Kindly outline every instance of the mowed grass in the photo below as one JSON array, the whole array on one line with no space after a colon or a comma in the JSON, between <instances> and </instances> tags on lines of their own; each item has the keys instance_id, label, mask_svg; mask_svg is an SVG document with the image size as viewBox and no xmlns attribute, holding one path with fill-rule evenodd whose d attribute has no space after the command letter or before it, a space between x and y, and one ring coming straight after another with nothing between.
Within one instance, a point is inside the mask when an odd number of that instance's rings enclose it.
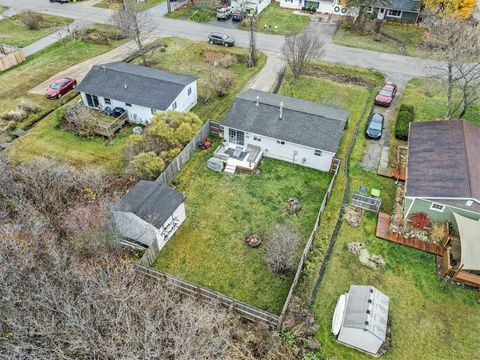
<instances>
[{"instance_id":1,"label":"mowed grass","mask_svg":"<svg viewBox=\"0 0 480 360\"><path fill-rule=\"evenodd\" d=\"M172 19L176 19L187 20L202 23L208 22L216 18L216 12L214 9L206 8L196 5L193 6L189 3L188 3L181 6L174 11L170 13L165 14L165 17Z\"/></svg>"},{"instance_id":2,"label":"mowed grass","mask_svg":"<svg viewBox=\"0 0 480 360\"><path fill-rule=\"evenodd\" d=\"M309 17L292 13L293 10L280 7L279 3L273 2L263 10L259 15L256 24L256 31L261 32L284 35L296 33L303 31L309 23ZM247 30L249 27L249 23L247 18L240 26L241 29Z\"/></svg>"},{"instance_id":3,"label":"mowed grass","mask_svg":"<svg viewBox=\"0 0 480 360\"><path fill-rule=\"evenodd\" d=\"M192 111L205 121L209 119L221 120L233 101L234 96L243 89L248 80L254 76L264 65L266 61L266 56L259 52L258 55L259 60L257 65L252 68L247 67L245 61L247 54L246 49L236 48L226 48L219 46L211 45L207 43L197 42L185 39L171 38L162 39L161 43L166 45L167 47L165 52L158 50L153 53L152 60L156 63L155 67L161 68L170 71L194 75L199 77L198 84L198 104L194 107ZM220 97L213 91L207 101L207 88L205 85L210 77L210 66L203 55L205 51L213 51L226 54L230 54L237 58L237 62L230 66L228 70L233 72L234 76L234 80L229 89L227 96ZM212 71L220 70L219 66L215 66Z\"/></svg>"},{"instance_id":4,"label":"mowed grass","mask_svg":"<svg viewBox=\"0 0 480 360\"><path fill-rule=\"evenodd\" d=\"M18 47L24 47L46 36L71 23L72 19L57 16L34 13L33 14L41 18L40 25L40 29L36 30L31 30L20 20L27 15L23 13L18 14L0 21L0 44L5 44Z\"/></svg>"},{"instance_id":5,"label":"mowed grass","mask_svg":"<svg viewBox=\"0 0 480 360\"><path fill-rule=\"evenodd\" d=\"M415 108L415 121L428 121L440 119L444 117L447 110L447 87L445 83L437 80L428 79L414 78L408 82L403 92L401 100L401 104L413 105ZM480 127L480 100L478 100L468 108L464 116L465 119ZM455 105L461 101L461 96L459 91L457 90L454 102ZM453 114L458 116L461 110Z\"/></svg>"},{"instance_id":6,"label":"mowed grass","mask_svg":"<svg viewBox=\"0 0 480 360\"><path fill-rule=\"evenodd\" d=\"M263 260L268 246L268 233L273 225L286 222L292 224L302 237L302 241L297 250L298 259L313 227L318 210L330 180L331 174L276 160L264 158L259 167L260 174L238 174L232 175L210 171L205 164L213 154L212 150L197 152L181 171L174 181L176 188L186 196L187 219L161 252L153 266L160 270L222 293L249 304L274 313L280 313L293 279L293 273L281 276L273 272ZM302 209L298 215L289 215L286 210L287 201L291 197L297 197L302 205ZM264 243L257 249L249 248L245 243L245 238L252 233L260 235Z\"/></svg>"},{"instance_id":7,"label":"mowed grass","mask_svg":"<svg viewBox=\"0 0 480 360\"><path fill-rule=\"evenodd\" d=\"M63 162L67 162L77 167L90 166L99 166L116 174L122 174L124 169L124 162L123 149L131 133L131 127L126 127L117 133L114 140L110 141L103 137L97 136L92 139L82 139L72 132L63 130L58 127L55 112L47 116L25 135L14 142L14 145L7 149L7 155L16 161L30 161L36 157L44 157L53 158Z\"/></svg>"},{"instance_id":8,"label":"mowed grass","mask_svg":"<svg viewBox=\"0 0 480 360\"><path fill-rule=\"evenodd\" d=\"M340 28L333 39L335 44L351 47L360 48L373 51L396 54L406 55L416 57L421 57L436 58L435 52L424 50L421 46L425 30L421 25L417 25L394 22L384 22L381 31L388 36L376 35L373 30L374 22L367 21L366 26L367 31L364 35L344 27Z\"/></svg>"},{"instance_id":9,"label":"mowed grass","mask_svg":"<svg viewBox=\"0 0 480 360\"><path fill-rule=\"evenodd\" d=\"M123 1L117 2L119 1L103 0L96 4L95 3L95 7L110 9L118 10L121 6L123 3ZM166 0L148 0L144 2L145 9L149 9L160 4Z\"/></svg>"},{"instance_id":10,"label":"mowed grass","mask_svg":"<svg viewBox=\"0 0 480 360\"><path fill-rule=\"evenodd\" d=\"M431 255L375 238L376 218L375 214L366 214L360 227L355 229L343 223L319 290L313 310L319 326L316 336L322 345L319 356L326 359L370 359L371 357L337 343L330 333L332 316L338 296L347 291L352 284L376 286L390 297L390 314L392 322L392 343L385 359L474 359L478 357L477 345L480 326L479 298L477 293L459 288L451 287L435 279L435 258ZM396 188L395 181L364 170L360 166L366 143L363 133L374 95L383 82L381 76L375 75L378 84L369 91L364 87L363 98L354 104L356 117L351 119L350 126L344 135L339 154L343 159L353 136L355 122L361 117L360 131L354 146L350 165L351 191L358 189L360 185L381 189L383 203L381 211L389 213L393 210ZM314 243L314 247L309 257L297 295L308 301L339 213L346 182L345 176L342 171L338 177ZM282 84L282 88L294 88L298 97L313 98L318 91L314 84L317 80L325 84L318 98L336 98L330 94L337 92L339 97L344 93L339 91L339 83L330 88L325 80L299 78L299 83L287 78L287 83ZM353 241L365 242L370 253L381 255L387 262L386 269L377 271L362 267L357 258L346 251L346 245ZM338 73L351 74L353 69L333 65ZM359 74L365 75L365 70L355 70Z\"/></svg>"}]
</instances>

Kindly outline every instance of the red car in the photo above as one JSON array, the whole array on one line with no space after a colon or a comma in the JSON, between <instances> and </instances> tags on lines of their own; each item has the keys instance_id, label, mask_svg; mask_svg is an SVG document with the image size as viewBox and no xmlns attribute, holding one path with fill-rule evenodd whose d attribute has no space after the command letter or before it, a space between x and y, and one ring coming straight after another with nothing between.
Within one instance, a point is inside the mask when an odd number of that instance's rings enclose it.
<instances>
[{"instance_id":1,"label":"red car","mask_svg":"<svg viewBox=\"0 0 480 360\"><path fill-rule=\"evenodd\" d=\"M397 89L397 85L393 83L390 82L386 82L380 91L377 95L375 99L375 105L385 106L388 107L391 103L396 93Z\"/></svg>"},{"instance_id":2,"label":"red car","mask_svg":"<svg viewBox=\"0 0 480 360\"><path fill-rule=\"evenodd\" d=\"M45 96L50 99L60 98L71 90L75 88L77 84L77 82L74 78L64 77L66 78L59 79L52 83L46 91Z\"/></svg>"}]
</instances>

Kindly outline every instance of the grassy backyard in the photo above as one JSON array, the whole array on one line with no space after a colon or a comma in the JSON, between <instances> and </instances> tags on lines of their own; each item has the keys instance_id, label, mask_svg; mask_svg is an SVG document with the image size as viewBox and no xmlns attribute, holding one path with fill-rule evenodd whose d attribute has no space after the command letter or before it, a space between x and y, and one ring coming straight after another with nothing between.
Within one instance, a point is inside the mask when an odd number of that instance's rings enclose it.
<instances>
[{"instance_id":1,"label":"grassy backyard","mask_svg":"<svg viewBox=\"0 0 480 360\"><path fill-rule=\"evenodd\" d=\"M390 296L390 313L392 321L392 343L389 351L384 357L388 359L451 359L471 359L476 357L477 334L480 330L480 318L478 294L439 282L435 277L435 260L433 256L378 239L374 236L376 215L366 214L360 227L355 229L344 222L322 281L313 310L319 326L316 338L321 342L320 357L328 359L367 359L371 357L337 343L330 333L332 314L339 295L348 291L350 284L372 284ZM381 189L383 202L381 211L391 212L394 204L396 186L394 181L363 170L360 165L364 152L366 141L362 134L376 89L369 91L365 88L358 93L364 96L353 104L356 117L351 117L351 123L341 145L340 155L343 159L354 132L354 123L361 115L362 123L352 154L350 165L351 189L357 189L361 185ZM342 172L337 180L305 270L303 280L297 294L307 301L337 219L345 187L345 177ZM311 99L318 93L312 89L323 89L317 99L332 99L336 105L335 94L349 94L348 90L340 91L343 85L327 86L328 81L303 77L296 81L287 77L280 92L294 93L298 96ZM361 265L356 257L346 251L346 244L353 241L365 242L370 253L381 255L387 261L384 270L372 270ZM344 70L337 65L337 72L352 74L351 68ZM366 111L361 109L367 103ZM383 83L380 76L378 84Z\"/></svg>"},{"instance_id":2,"label":"grassy backyard","mask_svg":"<svg viewBox=\"0 0 480 360\"><path fill-rule=\"evenodd\" d=\"M202 7L199 5L192 5L189 3L187 3L182 6L178 8L170 13L165 14L165 17L172 19L179 19L192 21L200 23L208 22L216 18L216 13L215 9L211 9L206 7Z\"/></svg>"},{"instance_id":3,"label":"grassy backyard","mask_svg":"<svg viewBox=\"0 0 480 360\"><path fill-rule=\"evenodd\" d=\"M8 9L2 6L0 6L0 14L6 11Z\"/></svg>"},{"instance_id":4,"label":"grassy backyard","mask_svg":"<svg viewBox=\"0 0 480 360\"><path fill-rule=\"evenodd\" d=\"M293 10L280 7L279 3L273 2L261 12L256 23L256 31L261 32L284 35L301 32L305 29L309 22L309 17L301 15L294 14ZM240 26L241 29L248 30L248 24L245 20Z\"/></svg>"},{"instance_id":5,"label":"grassy backyard","mask_svg":"<svg viewBox=\"0 0 480 360\"><path fill-rule=\"evenodd\" d=\"M96 4L95 3L95 7L97 7L109 9L119 9L120 7L123 3L123 1L107 0L103 0ZM147 0L144 5L145 9L149 9L165 1L166 0Z\"/></svg>"},{"instance_id":6,"label":"grassy backyard","mask_svg":"<svg viewBox=\"0 0 480 360\"><path fill-rule=\"evenodd\" d=\"M366 26L366 30L364 34L357 33L344 26L339 29L333 40L335 44L365 49L373 51L405 55L417 57L427 57L434 58L435 54L421 48L423 38L424 30L421 26L394 22L384 22L382 26L382 33L388 36L380 35L376 35L373 30L373 26L374 22L367 21Z\"/></svg>"},{"instance_id":7,"label":"grassy backyard","mask_svg":"<svg viewBox=\"0 0 480 360\"><path fill-rule=\"evenodd\" d=\"M272 225L287 222L291 223L300 233L303 241L297 250L299 256L313 227L317 212L331 177L330 174L272 159L263 159L259 167L260 174L236 174L232 176L224 173L213 172L206 167L206 160L212 156L213 149L202 152L197 152L182 170L174 181L177 189L186 195L187 220L163 249L153 266L165 272L173 274L197 284L213 289L260 308L276 313L280 312L294 275L280 276L273 272L263 261L268 241L266 236ZM291 197L299 198L303 208L298 215L288 215L286 208L287 200ZM253 233L260 235L264 242L257 250L246 246L244 242L245 237Z\"/></svg>"},{"instance_id":8,"label":"grassy backyard","mask_svg":"<svg viewBox=\"0 0 480 360\"><path fill-rule=\"evenodd\" d=\"M156 64L155 66L166 70L171 71L195 75L199 77L198 88L199 92L198 105L191 110L198 115L202 120L214 119L221 120L224 114L230 106L235 95L244 88L246 82L258 72L265 64L266 58L263 54L259 53L259 60L257 66L253 68L248 68L245 63L247 53L245 49L237 48L225 48L205 43L197 42L185 39L171 38L162 39L161 43L167 46L166 51L163 52L159 50L155 51L151 60ZM205 57L206 51L232 55L235 59L234 63L228 66L227 70L233 73L234 79L228 91L228 95L223 97L216 96L213 92L207 102L206 99L206 89L205 84L210 75L210 67ZM219 71L220 66L216 66L212 71Z\"/></svg>"},{"instance_id":9,"label":"grassy backyard","mask_svg":"<svg viewBox=\"0 0 480 360\"><path fill-rule=\"evenodd\" d=\"M18 47L24 47L50 34L72 22L72 20L67 18L56 16L36 13L32 13L33 16L37 16L41 19L39 24L40 28L37 30L30 30L21 20L27 16L26 12L18 14L0 21L0 44L5 44Z\"/></svg>"}]
</instances>

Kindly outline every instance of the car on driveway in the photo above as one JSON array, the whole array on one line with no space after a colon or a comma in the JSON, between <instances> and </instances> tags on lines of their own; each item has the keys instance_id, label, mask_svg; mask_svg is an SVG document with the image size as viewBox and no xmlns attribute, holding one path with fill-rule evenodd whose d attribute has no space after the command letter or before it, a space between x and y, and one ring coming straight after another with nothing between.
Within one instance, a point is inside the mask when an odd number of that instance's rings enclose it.
<instances>
[{"instance_id":1,"label":"car on driveway","mask_svg":"<svg viewBox=\"0 0 480 360\"><path fill-rule=\"evenodd\" d=\"M224 7L217 9L216 14L216 18L219 20L225 20L229 19L232 15L232 11L230 7L229 6L225 6L227 7Z\"/></svg>"},{"instance_id":2,"label":"car on driveway","mask_svg":"<svg viewBox=\"0 0 480 360\"><path fill-rule=\"evenodd\" d=\"M375 139L376 140L381 138L383 132L384 126L384 116L381 114L377 113L373 113L369 119L366 131L366 137L371 139Z\"/></svg>"},{"instance_id":3,"label":"car on driveway","mask_svg":"<svg viewBox=\"0 0 480 360\"><path fill-rule=\"evenodd\" d=\"M397 91L397 85L391 82L386 82L380 91L377 95L375 99L375 105L384 106L389 107Z\"/></svg>"},{"instance_id":4,"label":"car on driveway","mask_svg":"<svg viewBox=\"0 0 480 360\"><path fill-rule=\"evenodd\" d=\"M222 45L226 47L233 47L235 42L234 39L225 34L216 32L213 32L209 34L208 38L208 42L211 44L217 44Z\"/></svg>"},{"instance_id":5,"label":"car on driveway","mask_svg":"<svg viewBox=\"0 0 480 360\"><path fill-rule=\"evenodd\" d=\"M241 9L237 9L239 8L232 10L232 21L238 21L238 22L243 20L245 16L245 12Z\"/></svg>"},{"instance_id":6,"label":"car on driveway","mask_svg":"<svg viewBox=\"0 0 480 360\"><path fill-rule=\"evenodd\" d=\"M71 90L76 88L77 82L75 79L69 77L65 77L57 80L53 82L45 92L45 96L50 99L58 99L60 98Z\"/></svg>"}]
</instances>

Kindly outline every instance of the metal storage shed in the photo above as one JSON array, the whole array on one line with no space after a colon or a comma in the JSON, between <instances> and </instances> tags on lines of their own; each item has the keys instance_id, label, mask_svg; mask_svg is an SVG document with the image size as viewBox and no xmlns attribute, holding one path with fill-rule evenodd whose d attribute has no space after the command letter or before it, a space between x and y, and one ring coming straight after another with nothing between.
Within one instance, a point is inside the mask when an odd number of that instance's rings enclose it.
<instances>
[{"instance_id":1,"label":"metal storage shed","mask_svg":"<svg viewBox=\"0 0 480 360\"><path fill-rule=\"evenodd\" d=\"M337 341L349 346L365 352L374 356L379 356L378 353L382 345L386 340L389 298L377 289L371 286L366 286L352 285L348 293L341 295L336 306L332 322L332 333L337 336Z\"/></svg>"}]
</instances>

